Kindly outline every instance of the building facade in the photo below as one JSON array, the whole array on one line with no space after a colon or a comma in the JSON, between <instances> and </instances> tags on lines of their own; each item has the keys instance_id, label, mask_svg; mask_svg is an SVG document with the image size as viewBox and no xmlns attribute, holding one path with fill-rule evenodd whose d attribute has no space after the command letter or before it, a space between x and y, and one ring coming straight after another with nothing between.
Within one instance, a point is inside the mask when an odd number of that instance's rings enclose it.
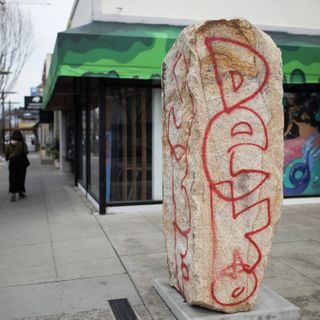
<instances>
[{"instance_id":1,"label":"building facade","mask_svg":"<svg viewBox=\"0 0 320 320\"><path fill-rule=\"evenodd\" d=\"M127 0L94 0L90 3L80 0L75 2L66 31L58 34L44 93L44 103L47 110L60 110L60 158L61 170L65 170L67 163L74 174L75 182L99 208L100 213L105 213L107 207L123 205L162 203L162 156L161 139L162 131L161 78L161 62L184 26L198 20L226 18L241 16L263 29L273 38L282 52L285 96L284 101L285 125L284 193L286 197L318 197L320 193L320 137L319 133L320 115L320 24L315 14L320 7L316 0L311 0L304 18L302 5L299 1L282 0L274 7L261 1L241 1L241 6L235 1L224 1L217 10L210 1L205 0L187 6L181 1L154 3L142 0L133 3ZM289 9L283 11L280 6Z\"/></svg>"}]
</instances>

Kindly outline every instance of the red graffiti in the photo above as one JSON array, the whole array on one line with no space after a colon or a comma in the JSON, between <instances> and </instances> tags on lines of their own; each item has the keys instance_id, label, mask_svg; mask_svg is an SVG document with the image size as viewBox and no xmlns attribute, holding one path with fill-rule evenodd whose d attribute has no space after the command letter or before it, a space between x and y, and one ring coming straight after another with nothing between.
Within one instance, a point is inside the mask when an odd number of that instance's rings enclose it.
<instances>
[{"instance_id":1,"label":"red graffiti","mask_svg":"<svg viewBox=\"0 0 320 320\"><path fill-rule=\"evenodd\" d=\"M229 73L231 77L232 83L232 87L234 92L237 92L240 87L242 86L243 82L243 76L237 71L231 70L233 71L229 71Z\"/></svg>"},{"instance_id":2,"label":"red graffiti","mask_svg":"<svg viewBox=\"0 0 320 320\"><path fill-rule=\"evenodd\" d=\"M244 135L242 134L252 135L253 132L252 127L248 122L244 121L242 122L240 122L234 125L231 130L231 136L233 137L237 135Z\"/></svg>"},{"instance_id":3,"label":"red graffiti","mask_svg":"<svg viewBox=\"0 0 320 320\"><path fill-rule=\"evenodd\" d=\"M265 88L270 76L269 66L265 58L257 51L248 45L235 40L221 37L209 37L205 39L205 44L210 56L213 69L214 77L217 83L223 109L211 118L205 130L202 145L202 160L204 172L209 186L210 201L211 226L214 242L218 240L218 220L227 225L227 230L240 232L241 243L234 243L233 254L229 262L223 267L214 265L213 277L211 287L211 295L215 302L226 307L240 304L252 297L258 286L258 279L256 271L262 259L261 249L254 236L266 229L271 224L270 198L259 200L261 186L270 178L270 173L260 169L255 162L260 160L261 154L268 150L268 131L263 119L259 113L246 105L249 101L253 101ZM222 80L219 58L215 48L226 44L236 46L238 50L254 58L256 63L260 63L264 72L259 85L250 91L250 85L245 89L249 92L243 98L243 93L237 100L237 95L241 90L245 83L246 78L237 70L229 70L231 85ZM229 210L216 211L215 199L224 202L224 208L229 208ZM215 264L217 254L217 246L213 250L213 264ZM227 88L232 88L232 99L226 93ZM217 132L226 139L222 143L217 136ZM247 158L252 159L252 163L247 163L247 167L243 167ZM220 168L218 176L214 168ZM230 127L226 127L226 123L230 123ZM221 178L221 171L225 174Z\"/></svg>"},{"instance_id":4,"label":"red graffiti","mask_svg":"<svg viewBox=\"0 0 320 320\"><path fill-rule=\"evenodd\" d=\"M168 143L170 148L171 164L171 185L173 212L174 242L175 275L177 280L177 285L181 293L184 293L184 283L189 281L190 276L189 272L188 251L188 245L189 241L188 237L191 229L191 220L192 218L189 192L186 186L186 181L189 174L189 163L188 159L189 143L192 128L196 111L194 101L187 84L180 82L176 74L176 68L179 63L183 64L186 72L188 68L186 59L183 53L178 53L172 71L178 94L180 103L176 106L171 105L168 109ZM183 108L184 100L182 90L187 90L187 97L192 106L191 113L184 113ZM187 217L186 221L178 220L179 212L187 213ZM187 135L182 135L181 132L187 132ZM185 79L180 80L185 82Z\"/></svg>"}]
</instances>

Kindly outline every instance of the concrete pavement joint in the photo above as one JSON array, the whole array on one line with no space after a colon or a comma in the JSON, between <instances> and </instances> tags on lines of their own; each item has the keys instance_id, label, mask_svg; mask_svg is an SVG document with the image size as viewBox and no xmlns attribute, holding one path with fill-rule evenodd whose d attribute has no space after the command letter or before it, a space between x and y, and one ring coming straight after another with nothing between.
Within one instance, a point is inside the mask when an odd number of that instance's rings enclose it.
<instances>
[{"instance_id":1,"label":"concrete pavement joint","mask_svg":"<svg viewBox=\"0 0 320 320\"><path fill-rule=\"evenodd\" d=\"M102 231L105 235L114 251L122 266L126 272L127 275L129 279L136 291L143 305L147 311L150 316L151 319L154 319L153 318L142 297L131 276L123 262L120 256L116 250L113 244L109 238L103 227L100 222L98 218L95 215L95 218Z\"/></svg>"},{"instance_id":2,"label":"concrete pavement joint","mask_svg":"<svg viewBox=\"0 0 320 320\"><path fill-rule=\"evenodd\" d=\"M58 174L52 166L40 167L40 163L34 156L27 177L28 196L25 200L11 203L8 194L8 172L6 164L0 171L0 228L1 242L5 247L0 252L0 261L3 268L0 272L0 320L22 319L27 320L108 320L107 316L102 316L109 299L127 297L137 314L143 319L162 319L175 319L162 299L151 286L152 278L167 278L167 271L161 257L165 252L160 234L161 220L161 212L131 213L126 215L113 213L102 218L73 184L72 176L64 178L63 174ZM265 283L277 292L299 306L302 312L302 319L320 319L319 299L320 275L319 261L320 240L318 207L314 205L293 208L288 206L284 211L282 227L278 229L280 242L274 242L275 254L270 257L274 262L265 278ZM95 242L91 236L95 233L100 240ZM120 228L123 223L126 227L127 232ZM77 228L78 223L86 227ZM87 234L83 240L78 237ZM64 240L65 236L73 238ZM55 254L52 258L52 247ZM125 256L116 253L124 252ZM308 236L315 238L308 240Z\"/></svg>"},{"instance_id":3,"label":"concrete pavement joint","mask_svg":"<svg viewBox=\"0 0 320 320\"><path fill-rule=\"evenodd\" d=\"M79 188L74 186L73 189L75 192L80 198L86 207L90 210L90 214L93 216L97 216L101 215L97 211L96 209L90 202L80 190Z\"/></svg>"},{"instance_id":4,"label":"concrete pavement joint","mask_svg":"<svg viewBox=\"0 0 320 320\"><path fill-rule=\"evenodd\" d=\"M89 280L99 279L99 278L103 279L109 276L103 275L102 275L100 276L92 276L77 278L60 279L48 281L39 282L35 283L23 284L16 284L8 286L0 286L0 289L14 288L19 287L30 287L38 285L54 284L58 284L66 282L74 281ZM119 273L113 273L112 276L122 275L126 273L121 272Z\"/></svg>"},{"instance_id":5,"label":"concrete pavement joint","mask_svg":"<svg viewBox=\"0 0 320 320\"><path fill-rule=\"evenodd\" d=\"M273 259L287 267L291 270L308 279L315 283L320 284L320 282L316 281L313 279L304 274L293 268L289 265L284 262L278 258L274 257L272 257Z\"/></svg>"},{"instance_id":6,"label":"concrete pavement joint","mask_svg":"<svg viewBox=\"0 0 320 320\"><path fill-rule=\"evenodd\" d=\"M141 255L147 256L150 255L154 255L156 253L135 253L133 254L127 255L129 254L120 255L120 257L133 257ZM166 252L164 251L160 251L162 252L156 252L157 255L158 254L166 254Z\"/></svg>"},{"instance_id":7,"label":"concrete pavement joint","mask_svg":"<svg viewBox=\"0 0 320 320\"><path fill-rule=\"evenodd\" d=\"M0 247L0 250L5 249L9 249L23 247L27 247L38 246L44 244L48 244L51 242L49 241L42 241L38 243L27 244L19 245L15 245Z\"/></svg>"},{"instance_id":8,"label":"concrete pavement joint","mask_svg":"<svg viewBox=\"0 0 320 320\"><path fill-rule=\"evenodd\" d=\"M45 192L43 192L42 195L42 196L44 203L45 212L48 229L50 240L50 242L52 254L54 265L55 274L58 279L58 271L57 269L55 256L54 252L52 235L50 225L48 214L47 197ZM40 167L40 183L43 191L44 190L45 190L45 186L43 182L42 171L42 167Z\"/></svg>"}]
</instances>

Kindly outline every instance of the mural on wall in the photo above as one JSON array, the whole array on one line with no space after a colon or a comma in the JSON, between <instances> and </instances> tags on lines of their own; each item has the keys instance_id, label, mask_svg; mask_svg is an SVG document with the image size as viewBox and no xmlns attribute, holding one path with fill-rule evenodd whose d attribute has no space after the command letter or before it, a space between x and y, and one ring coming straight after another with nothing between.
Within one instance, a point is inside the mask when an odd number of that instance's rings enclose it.
<instances>
[{"instance_id":1,"label":"mural on wall","mask_svg":"<svg viewBox=\"0 0 320 320\"><path fill-rule=\"evenodd\" d=\"M285 93L284 100L284 112L285 116L284 137L285 141L284 156L284 196L308 196L320 194L320 102L320 94L307 92L301 93Z\"/></svg>"}]
</instances>

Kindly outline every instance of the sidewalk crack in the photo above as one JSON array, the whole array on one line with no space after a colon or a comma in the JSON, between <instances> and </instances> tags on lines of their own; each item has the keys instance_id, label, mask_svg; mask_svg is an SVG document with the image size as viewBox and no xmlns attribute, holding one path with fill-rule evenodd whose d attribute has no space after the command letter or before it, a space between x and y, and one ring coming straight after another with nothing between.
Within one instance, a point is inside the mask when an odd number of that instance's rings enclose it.
<instances>
[{"instance_id":1,"label":"sidewalk crack","mask_svg":"<svg viewBox=\"0 0 320 320\"><path fill-rule=\"evenodd\" d=\"M49 233L51 250L52 254L53 261L54 265L55 275L58 280L58 273L55 256L54 251L52 236L49 219L48 214L48 209L47 200L46 196L47 192L42 192L42 195L44 203L45 212L48 229ZM43 191L44 190L47 189L44 187L46 187L43 181L42 171L42 167L41 166L40 173L40 180L41 186Z\"/></svg>"}]
</instances>

